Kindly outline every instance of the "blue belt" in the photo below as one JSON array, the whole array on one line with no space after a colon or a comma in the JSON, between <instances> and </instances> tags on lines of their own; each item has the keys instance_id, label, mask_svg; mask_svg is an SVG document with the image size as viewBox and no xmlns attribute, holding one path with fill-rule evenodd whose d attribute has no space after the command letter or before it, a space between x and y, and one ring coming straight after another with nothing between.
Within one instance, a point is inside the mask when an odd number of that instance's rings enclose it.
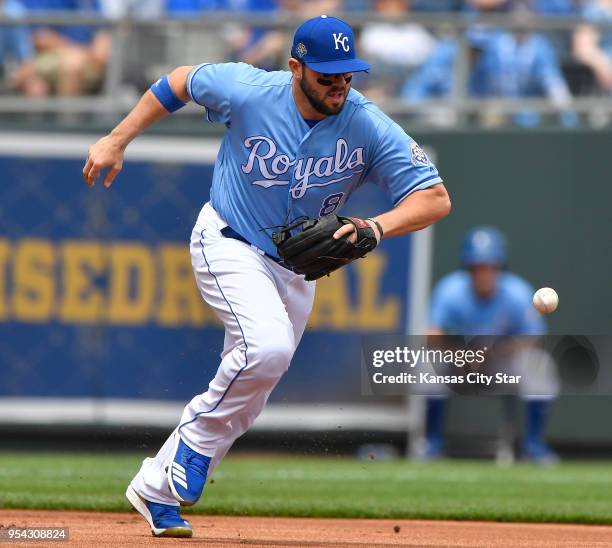
<instances>
[{"instance_id":1,"label":"blue belt","mask_svg":"<svg viewBox=\"0 0 612 548\"><path fill-rule=\"evenodd\" d=\"M234 239L245 243L256 249L259 253L264 255L285 268L287 268L280 259L267 253L253 245L244 237L229 226L225 226L220 232L225 237Z\"/></svg>"}]
</instances>

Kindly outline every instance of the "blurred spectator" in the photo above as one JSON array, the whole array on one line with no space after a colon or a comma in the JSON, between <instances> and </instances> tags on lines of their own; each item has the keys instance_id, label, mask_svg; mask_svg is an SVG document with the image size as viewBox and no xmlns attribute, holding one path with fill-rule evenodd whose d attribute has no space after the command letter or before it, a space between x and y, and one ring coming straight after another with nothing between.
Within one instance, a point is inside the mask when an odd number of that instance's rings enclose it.
<instances>
[{"instance_id":1,"label":"blurred spectator","mask_svg":"<svg viewBox=\"0 0 612 548\"><path fill-rule=\"evenodd\" d=\"M574 72L574 64L572 61L572 33L570 29L557 29L553 30L547 30L541 33L550 41L558 56L567 79L573 78ZM557 17L568 16L577 16L579 13L578 0L529 0L527 5L531 11L541 16L552 16Z\"/></svg>"},{"instance_id":2,"label":"blurred spectator","mask_svg":"<svg viewBox=\"0 0 612 548\"><path fill-rule=\"evenodd\" d=\"M159 18L164 12L164 6L165 0L100 0L101 13L106 17L113 19L118 19L127 18L140 20L141 19L148 19Z\"/></svg>"},{"instance_id":3,"label":"blurred spectator","mask_svg":"<svg viewBox=\"0 0 612 548\"><path fill-rule=\"evenodd\" d=\"M263 28L249 27L237 24L227 26L224 33L230 49L232 60L246 62L268 70L276 69L281 61L280 54L283 50L285 45L285 35L281 32ZM278 12L280 8L278 0L166 0L166 11L170 17L191 17L195 14L214 11L234 11L255 13Z\"/></svg>"},{"instance_id":4,"label":"blurred spectator","mask_svg":"<svg viewBox=\"0 0 612 548\"><path fill-rule=\"evenodd\" d=\"M578 4L579 0L467 0L465 11L472 14L503 13L515 12L519 11L528 12L543 16L569 16L578 14ZM569 40L567 31L559 30L554 31L548 31L544 34L552 41L559 54L563 54L568 53Z\"/></svg>"},{"instance_id":5,"label":"blurred spectator","mask_svg":"<svg viewBox=\"0 0 612 548\"><path fill-rule=\"evenodd\" d=\"M411 9L411 0L372 0L372 7L377 15L386 18L389 22L379 22L366 24L361 31L360 40L361 51L373 66L369 75L360 88L371 100L378 100L383 99L387 96L397 96L401 87L409 71L422 64L435 48L436 40L425 28L420 25L408 22L394 23L394 19L409 17Z\"/></svg>"},{"instance_id":6,"label":"blurred spectator","mask_svg":"<svg viewBox=\"0 0 612 548\"><path fill-rule=\"evenodd\" d=\"M510 14L515 8L519 7L524 10L525 6L517 0L465 0L463 11L468 19L475 18L481 15L487 16L506 13ZM480 42L483 42L489 38L493 38L499 32L506 29L479 23L474 23L468 30L468 34Z\"/></svg>"},{"instance_id":7,"label":"blurred spectator","mask_svg":"<svg viewBox=\"0 0 612 548\"><path fill-rule=\"evenodd\" d=\"M567 125L575 124L575 115L569 111L571 104L571 95L561 71L555 52L543 36L523 32L489 31L486 35L476 34L469 35L470 68L467 95L474 97L523 98L548 98L562 113L562 122ZM453 40L444 40L427 61L403 87L402 96L413 103L436 97L447 97L451 93L452 79L448 76L453 74L459 51L459 43ZM521 112L513 116L513 122L523 126L532 126L539 123L539 116L532 112Z\"/></svg>"},{"instance_id":8,"label":"blurred spectator","mask_svg":"<svg viewBox=\"0 0 612 548\"><path fill-rule=\"evenodd\" d=\"M232 50L233 58L267 70L275 70L285 67L290 48L289 44L291 34L284 31L242 26L228 28L227 39ZM323 14L332 15L340 10L342 4L340 0L311 0L305 3L298 0L279 0L275 2L268 0L248 0L245 8L252 12L270 12L277 11L298 16L304 20Z\"/></svg>"},{"instance_id":9,"label":"blurred spectator","mask_svg":"<svg viewBox=\"0 0 612 548\"><path fill-rule=\"evenodd\" d=\"M33 60L34 56L33 38L30 29L25 26L0 26L0 70L6 82L6 87L20 92L28 96L35 97L46 95L47 89L46 83L36 74ZM0 0L0 13L5 16L17 20L26 15L26 11L20 0Z\"/></svg>"},{"instance_id":10,"label":"blurred spectator","mask_svg":"<svg viewBox=\"0 0 612 548\"><path fill-rule=\"evenodd\" d=\"M487 44L486 54L482 57L482 86L479 92L480 96L515 98L546 98L561 111L567 113L571 105L571 94L564 78L555 52L547 39L539 35L517 31L513 33L503 31ZM514 116L515 123L525 126L532 126L539 123L539 115L529 112L522 112ZM572 116L564 113L564 123L572 124Z\"/></svg>"},{"instance_id":11,"label":"blurred spectator","mask_svg":"<svg viewBox=\"0 0 612 548\"><path fill-rule=\"evenodd\" d=\"M465 11L473 15L477 13L489 13L504 12L514 17L520 22L521 18L527 21L530 15L559 17L566 16L575 16L578 12L578 5L581 0L469 0ZM564 75L568 79L572 89L577 89L574 80L582 77L581 71L576 71L575 65L572 61L571 31L567 29L552 29L539 31L539 35L545 38L553 49ZM481 32L485 31L484 27L480 27Z\"/></svg>"},{"instance_id":12,"label":"blurred spectator","mask_svg":"<svg viewBox=\"0 0 612 548\"><path fill-rule=\"evenodd\" d=\"M612 91L612 29L597 29L594 25L585 24L579 26L575 31L573 44L575 58L591 70L601 90L608 92ZM584 5L583 16L586 21L594 23L603 22L612 23L612 0L593 0Z\"/></svg>"},{"instance_id":13,"label":"blurred spectator","mask_svg":"<svg viewBox=\"0 0 612 548\"><path fill-rule=\"evenodd\" d=\"M37 27L34 32L34 37L37 54L35 62L37 74L46 81L50 93L55 93L62 96L76 96L97 91L102 83L110 51L110 35L107 31L84 25L67 25L61 26ZM99 6L97 0L25 0L24 3L30 11L87 13L100 14Z\"/></svg>"},{"instance_id":14,"label":"blurred spectator","mask_svg":"<svg viewBox=\"0 0 612 548\"><path fill-rule=\"evenodd\" d=\"M413 104L419 104L428 100L448 98L459 92L456 88L456 66L460 50L459 40L445 37L438 45L426 61L406 82L401 91L401 97ZM482 50L479 35L467 35L467 49L469 72L465 92L465 96L475 96L479 87L479 79ZM428 124L442 127L453 126L456 122L456 116L451 108L442 107L428 108L421 116L425 117Z\"/></svg>"},{"instance_id":15,"label":"blurred spectator","mask_svg":"<svg viewBox=\"0 0 612 548\"><path fill-rule=\"evenodd\" d=\"M459 41L452 39L444 39L438 45L426 61L408 80L403 87L401 94L402 97L413 103L419 103L429 99L449 97L453 89L453 71L459 51ZM474 95L475 84L471 81L474 73L474 67L477 63L481 52L470 43L470 52L475 56L471 63L472 69L468 90L469 95Z\"/></svg>"},{"instance_id":16,"label":"blurred spectator","mask_svg":"<svg viewBox=\"0 0 612 548\"><path fill-rule=\"evenodd\" d=\"M263 28L240 25L231 25L226 30L226 38L230 47L232 58L237 61L242 61L267 70L275 70L284 63L286 37L284 33L280 31ZM276 14L281 9L278 0L258 1L248 0L244 3L243 11L256 13L267 12Z\"/></svg>"}]
</instances>

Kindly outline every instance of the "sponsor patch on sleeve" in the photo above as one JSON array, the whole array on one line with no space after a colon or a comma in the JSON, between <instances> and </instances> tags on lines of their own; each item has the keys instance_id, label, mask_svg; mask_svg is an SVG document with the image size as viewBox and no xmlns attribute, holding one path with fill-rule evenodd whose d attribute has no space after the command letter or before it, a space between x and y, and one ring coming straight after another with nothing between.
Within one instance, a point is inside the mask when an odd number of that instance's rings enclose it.
<instances>
[{"instance_id":1,"label":"sponsor patch on sleeve","mask_svg":"<svg viewBox=\"0 0 612 548\"><path fill-rule=\"evenodd\" d=\"M430 162L428 157L424 151L416 142L412 142L411 147L411 162L416 166L429 166Z\"/></svg>"}]
</instances>

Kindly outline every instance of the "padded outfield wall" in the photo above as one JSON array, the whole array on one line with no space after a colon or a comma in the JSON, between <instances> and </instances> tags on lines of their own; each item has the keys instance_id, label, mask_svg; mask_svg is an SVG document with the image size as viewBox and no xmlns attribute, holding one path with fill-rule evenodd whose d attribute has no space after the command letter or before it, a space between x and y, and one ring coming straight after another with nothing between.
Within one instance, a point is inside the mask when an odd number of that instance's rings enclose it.
<instances>
[{"instance_id":1,"label":"padded outfield wall","mask_svg":"<svg viewBox=\"0 0 612 548\"><path fill-rule=\"evenodd\" d=\"M124 420L128 414L136 424L147 420L130 403L156 401L144 414L157 412L168 402L168 413L148 416L162 421L176 413L177 405L205 385L215 366L223 336L212 312L201 304L192 282L186 245L194 218L207 196L216 144L196 138L186 147L144 146L127 164L116 186L109 192L99 187L90 192L80 178L81 157L92 136L74 136L3 134L0 161L0 394L9 405L0 404L0 413L5 420L17 413L13 398L45 398L49 409L66 409L65 401L81 401L75 410L84 421ZM610 202L612 202L610 132L425 132L415 135L434 157L453 200L453 213L434 228L433 281L457 266L459 245L465 230L477 224L495 224L510 238L511 268L537 286L550 285L560 292L561 306L548 323L553 333L609 334L611 330L612 270ZM337 407L363 403L356 366L360 333L401 332L419 323L410 294L421 298L429 280L415 280L413 267L422 262L427 277L427 245L416 253L408 238L389 241L375 255L320 284L309 330L288 376L283 380L271 403L304 403L314 414L328 402ZM607 398L563 398L555 403L550 432L556 439L577 438L606 444L612 439L612 430L599 419L612 407ZM491 433L497 428L494 402L455 401L456 412L449 415L449 430L460 435ZM383 196L370 187L352 202L351 212L369 215L388 206ZM376 423L395 430L408 424L404 416L381 414ZM307 425L309 417L298 413L295 418ZM482 413L483 405L492 408L492 413Z\"/></svg>"},{"instance_id":2,"label":"padded outfield wall","mask_svg":"<svg viewBox=\"0 0 612 548\"><path fill-rule=\"evenodd\" d=\"M188 243L199 210L208 197L218 139L143 138L129 148L123 171L110 191L100 184L89 190L80 176L88 145L95 137L86 135L5 134L0 136L0 383L0 422L25 421L131 424L174 424L183 403L204 390L217 368L223 341L222 327L212 310L201 301L192 276ZM400 430L407 428L397 409L403 410L400 399L361 398L360 335L384 332L403 333L418 315L408 293L426 294L414 284L427 282L427 276L413 276L413 253L419 252L418 236L388 240L366 261L360 261L320 282L307 330L290 370L271 397L271 402L299 406L270 416L268 426L308 428L334 423L332 410L347 404L363 408L387 404L395 407L396 413L381 413L377 428ZM370 184L350 203L350 212L364 216L390 208L386 195ZM357 414L348 413L346 426L364 428L371 411L359 408ZM429 262L421 253L421 271ZM306 405L309 413L303 413L299 405Z\"/></svg>"}]
</instances>

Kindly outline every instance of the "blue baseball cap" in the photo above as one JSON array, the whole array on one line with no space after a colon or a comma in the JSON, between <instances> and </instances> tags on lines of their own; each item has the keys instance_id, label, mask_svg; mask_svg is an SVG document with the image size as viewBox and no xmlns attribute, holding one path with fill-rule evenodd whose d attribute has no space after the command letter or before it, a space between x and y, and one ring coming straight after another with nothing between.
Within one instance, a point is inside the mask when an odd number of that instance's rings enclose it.
<instances>
[{"instance_id":1,"label":"blue baseball cap","mask_svg":"<svg viewBox=\"0 0 612 548\"><path fill-rule=\"evenodd\" d=\"M481 226L470 230L466 235L463 242L461 257L462 262L465 267L470 267L476 265L489 265L501 267L505 267L507 260L507 244L504 235L497 229L493 227Z\"/></svg>"},{"instance_id":2,"label":"blue baseball cap","mask_svg":"<svg viewBox=\"0 0 612 548\"><path fill-rule=\"evenodd\" d=\"M291 52L291 56L297 59L313 70L325 74L336 74L366 71L370 69L370 65L364 61L355 57L354 35L351 26L339 19L325 15L308 20L298 27L295 33Z\"/></svg>"}]
</instances>

